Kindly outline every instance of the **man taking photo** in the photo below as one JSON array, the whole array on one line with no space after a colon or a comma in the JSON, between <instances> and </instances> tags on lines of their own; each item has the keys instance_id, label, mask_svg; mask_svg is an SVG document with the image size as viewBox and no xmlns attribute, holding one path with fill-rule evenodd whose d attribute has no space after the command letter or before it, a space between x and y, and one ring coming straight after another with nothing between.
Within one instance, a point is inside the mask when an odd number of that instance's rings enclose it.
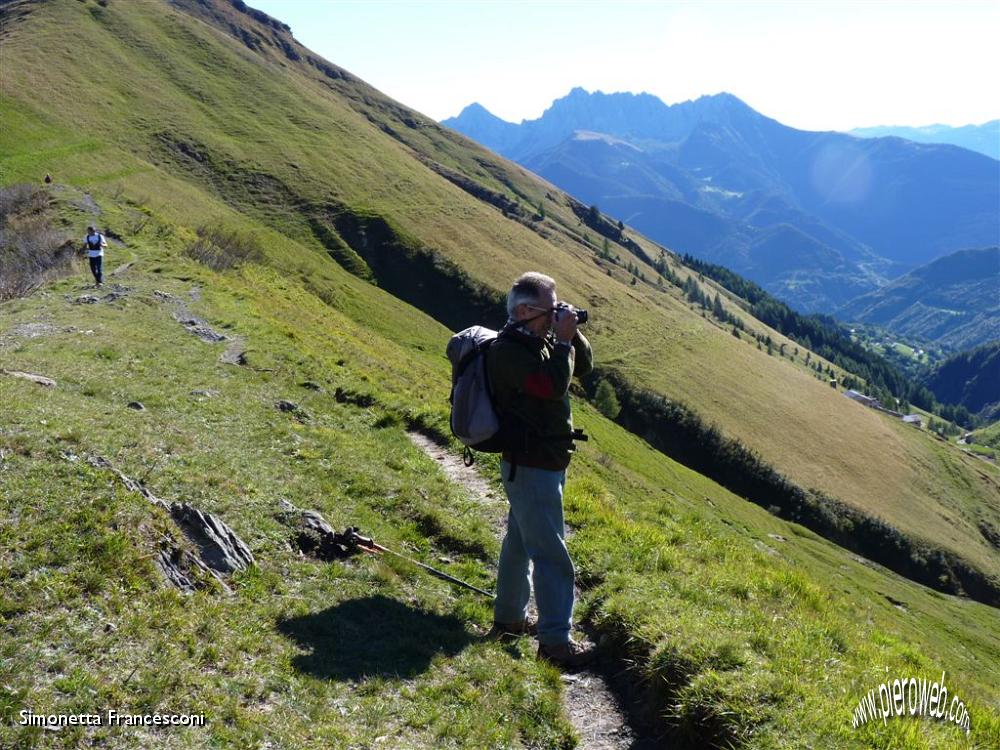
<instances>
[{"instance_id":1,"label":"man taking photo","mask_svg":"<svg viewBox=\"0 0 1000 750\"><path fill-rule=\"evenodd\" d=\"M566 547L562 498L567 466L574 450L569 388L571 377L587 375L592 369L592 350L586 338L577 330L578 314L571 306L558 304L554 279L532 271L515 280L507 299L508 322L487 354L487 371L497 411L505 430L514 437L502 455L502 478L510 506L507 531L501 547L494 613L493 635L520 635L536 629L528 624L527 610L530 593L529 560L533 565L532 575L539 618L537 623L538 657L571 669L582 666L593 658L593 647L583 647L570 638L574 600L574 567Z\"/></svg>"}]
</instances>

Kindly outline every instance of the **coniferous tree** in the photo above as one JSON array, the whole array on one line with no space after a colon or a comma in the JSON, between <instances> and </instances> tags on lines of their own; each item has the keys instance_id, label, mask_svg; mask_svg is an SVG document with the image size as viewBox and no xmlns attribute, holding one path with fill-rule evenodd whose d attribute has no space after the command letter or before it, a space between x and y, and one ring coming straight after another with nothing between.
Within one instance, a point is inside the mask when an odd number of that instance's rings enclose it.
<instances>
[{"instance_id":1,"label":"coniferous tree","mask_svg":"<svg viewBox=\"0 0 1000 750\"><path fill-rule=\"evenodd\" d=\"M595 395L595 404L600 412L606 417L610 419L615 419L619 414L621 407L613 386L606 380L601 380L597 387Z\"/></svg>"}]
</instances>

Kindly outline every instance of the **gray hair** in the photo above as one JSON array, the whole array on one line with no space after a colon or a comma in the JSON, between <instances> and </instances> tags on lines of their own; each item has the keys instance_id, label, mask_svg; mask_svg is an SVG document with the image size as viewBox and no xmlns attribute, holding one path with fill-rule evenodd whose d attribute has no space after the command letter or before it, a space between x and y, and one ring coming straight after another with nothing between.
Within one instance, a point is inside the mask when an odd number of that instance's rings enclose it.
<instances>
[{"instance_id":1,"label":"gray hair","mask_svg":"<svg viewBox=\"0 0 1000 750\"><path fill-rule=\"evenodd\" d=\"M537 272L528 272L521 275L513 284L507 298L507 309L509 318L513 320L518 305L537 303L544 294L555 290L556 282L550 277Z\"/></svg>"}]
</instances>

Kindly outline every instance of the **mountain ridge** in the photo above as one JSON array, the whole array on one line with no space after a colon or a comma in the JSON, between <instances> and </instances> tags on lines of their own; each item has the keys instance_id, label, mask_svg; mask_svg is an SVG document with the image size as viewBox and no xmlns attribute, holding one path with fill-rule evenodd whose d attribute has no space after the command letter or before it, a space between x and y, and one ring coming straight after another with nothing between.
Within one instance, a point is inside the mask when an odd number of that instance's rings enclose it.
<instances>
[{"instance_id":1,"label":"mountain ridge","mask_svg":"<svg viewBox=\"0 0 1000 750\"><path fill-rule=\"evenodd\" d=\"M839 133L795 130L762 115L729 93L668 105L650 95L588 93L579 87L553 103L541 117L516 125L505 122L501 141L455 117L442 121L540 174L587 203L606 207L664 245L734 268L805 311L826 312L941 254L991 241L1000 222L1000 180L989 158L948 145L926 145L891 139L867 140ZM699 210L713 212L727 223L730 238L746 235L745 224L760 228L789 222L828 250L820 278L826 279L808 294L745 261L754 253L752 240L731 240L732 258L705 245L683 227L662 222L657 215L669 207L654 203L679 199ZM573 134L579 130L605 133L640 149L640 153L584 148Z\"/></svg>"},{"instance_id":2,"label":"mountain ridge","mask_svg":"<svg viewBox=\"0 0 1000 750\"><path fill-rule=\"evenodd\" d=\"M940 258L897 279L881 289L856 298L836 311L838 317L852 322L871 323L884 327L900 335L917 341L932 342L953 351L970 349L992 340L1000 339L1000 247L961 250Z\"/></svg>"},{"instance_id":3,"label":"mountain ridge","mask_svg":"<svg viewBox=\"0 0 1000 750\"><path fill-rule=\"evenodd\" d=\"M513 123L496 116L480 103L474 103L464 108L458 116L442 120L441 124L461 131L461 127L453 127L462 122L463 116L484 119L503 128L505 134L522 133L520 141L509 146L510 154L503 154L518 161L530 152L540 151L538 143L553 145L574 132L573 123L586 118L592 131L642 138L654 138L668 142L683 140L700 121L708 117L764 117L733 95L725 92L667 105L655 95L644 93L587 91L584 87L576 86L566 95L557 99L538 117ZM541 131L543 135L529 134L530 131ZM526 143L530 138L538 142Z\"/></svg>"},{"instance_id":4,"label":"mountain ridge","mask_svg":"<svg viewBox=\"0 0 1000 750\"><path fill-rule=\"evenodd\" d=\"M923 126L876 126L856 128L846 131L850 134L866 138L892 136L923 143L946 143L981 153L994 159L1000 159L1000 118L977 125L970 124L956 127L939 124Z\"/></svg>"}]
</instances>

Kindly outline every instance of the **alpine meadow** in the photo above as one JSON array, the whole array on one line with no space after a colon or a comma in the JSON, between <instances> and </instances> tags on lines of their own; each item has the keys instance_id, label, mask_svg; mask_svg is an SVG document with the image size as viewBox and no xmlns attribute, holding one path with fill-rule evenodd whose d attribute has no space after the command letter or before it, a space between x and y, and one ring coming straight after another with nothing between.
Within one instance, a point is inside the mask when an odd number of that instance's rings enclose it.
<instances>
[{"instance_id":1,"label":"alpine meadow","mask_svg":"<svg viewBox=\"0 0 1000 750\"><path fill-rule=\"evenodd\" d=\"M494 612L485 596L439 579L400 556L330 548L314 514L484 590L493 590L506 506L496 455L484 455L456 476L422 448L425 440L453 459L463 452L449 427L451 372L444 348L455 330L504 325L506 293L517 274L535 269L558 279L560 297L589 310L596 371L571 387L575 425L587 431L566 477L565 512L578 586L576 625L598 644L598 672L621 707L636 748L1000 748L1000 467L975 452L844 397L845 382L865 391L868 377L753 316L754 305L702 267L461 135L398 103L296 41L287 25L237 0L2 0L0 18L0 748L587 748L567 695L582 682L535 658L530 637L501 643L484 638ZM947 718L882 714L879 685L905 679L941 681L969 714L969 731ZM107 237L104 285L95 290L77 250L89 224ZM118 715L201 716L204 722L139 726L108 720ZM27 721L30 716L99 715L97 724ZM858 722L859 703L874 689L875 719Z\"/></svg>"}]
</instances>

